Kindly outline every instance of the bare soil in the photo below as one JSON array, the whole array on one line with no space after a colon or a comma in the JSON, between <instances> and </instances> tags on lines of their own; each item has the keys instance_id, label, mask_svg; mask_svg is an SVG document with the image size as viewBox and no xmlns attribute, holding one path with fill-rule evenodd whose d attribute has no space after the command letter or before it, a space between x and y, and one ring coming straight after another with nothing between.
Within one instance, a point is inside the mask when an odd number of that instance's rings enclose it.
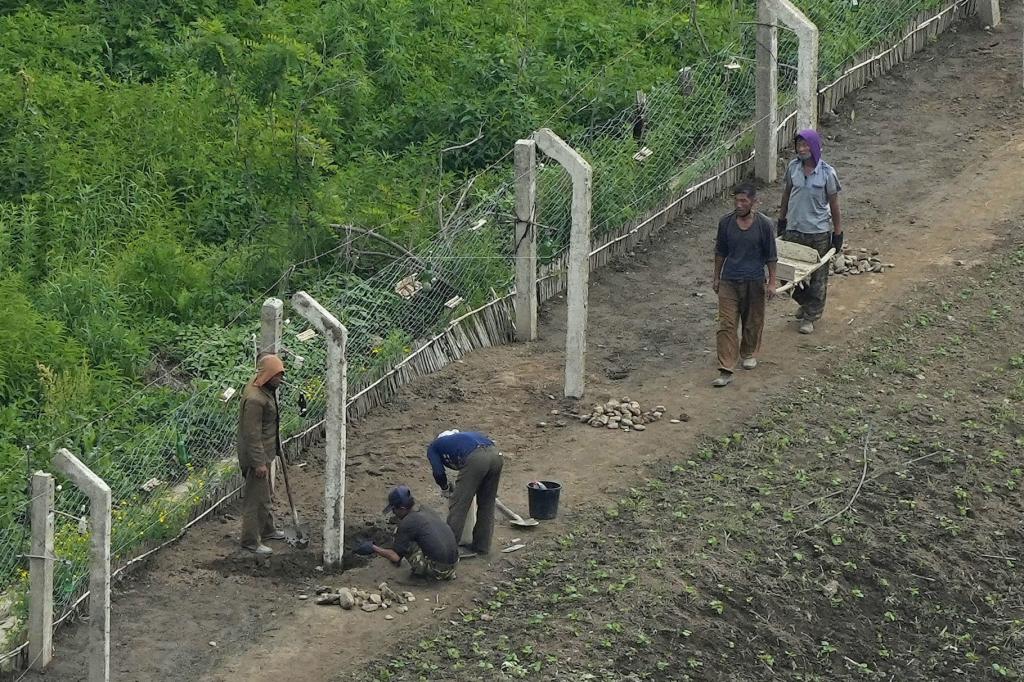
<instances>
[{"instance_id":1,"label":"bare soil","mask_svg":"<svg viewBox=\"0 0 1024 682\"><path fill-rule=\"evenodd\" d=\"M1020 7L1013 6L993 33L966 25L844 103L839 122L826 128L826 156L841 174L848 245L877 251L895 270L832 281L826 318L812 337L797 335L791 302L772 303L760 366L721 391L712 389L715 301L709 285L712 227L731 206L724 199L667 227L652 243L591 279L587 405L626 394L646 405L664 404L682 423L658 422L642 433L613 432L573 423L556 428L551 410L575 411L559 397L565 310L558 302L544 309L539 342L478 352L414 386L349 430L347 542L388 533L380 513L388 487L408 482L424 503L440 508L423 452L432 435L449 426L490 432L507 457L501 497L525 514L527 480L549 477L564 482L560 518L531 531L498 528L498 544L522 537L527 549L464 562L452 584L407 587L419 597L407 614L394 617L313 606L312 592L320 584L371 587L406 575L383 561L350 560L344 575L323 573L318 556L322 501L322 451L309 447L292 476L301 513L315 535L310 551L283 549L263 565L237 552L238 520L226 516L198 525L178 546L160 553L116 592L112 618L112 680L349 680L381 662L402 662L378 673L400 679L489 679L498 674L458 663L490 664L512 676L542 674L557 680L581 670L606 679L626 679L632 672L649 679L738 679L882 679L884 647L892 654L894 679L976 679L1024 669L1007 651L1022 649L1008 623L1021 618L1007 589L1021 586L1005 561L979 556L1021 556L1020 494L1007 488L1009 461L990 462L992 449L1020 453L1008 430L1020 421L1007 364L1020 340L1004 322L1020 323L1020 277L970 285L979 298L958 299L959 287L1003 251L1024 207L1020 82ZM59 633L56 659L46 674L25 679L84 680L86 629L76 625ZM793 533L842 508L860 477L864 436L870 453L868 475L899 468L865 484L850 512L806 536ZM933 445L942 452L911 469L904 464ZM952 615L944 633L937 614L923 618L930 604ZM780 191L766 188L764 209L773 212ZM771 420L754 430L747 424L758 414ZM990 411L1011 399L1005 419ZM566 589L579 581L580 607ZM432 642L442 630L457 638Z\"/></svg>"},{"instance_id":2,"label":"bare soil","mask_svg":"<svg viewBox=\"0 0 1024 682\"><path fill-rule=\"evenodd\" d=\"M766 406L731 434L704 439L692 450L674 453L645 468L645 477L620 490L620 498L583 512L569 533L535 548L528 561L481 593L475 606L450 617L444 628L422 629L419 641L400 643L389 658L356 675L339 673L336 680L594 679L599 680L1014 680L1024 672L1024 513L1022 453L1024 446L1024 306L1006 297L1006 284L1024 278L1024 238L1018 233L997 262L950 278L908 298L903 309L862 348L836 349L821 373L764 395Z\"/></svg>"}]
</instances>

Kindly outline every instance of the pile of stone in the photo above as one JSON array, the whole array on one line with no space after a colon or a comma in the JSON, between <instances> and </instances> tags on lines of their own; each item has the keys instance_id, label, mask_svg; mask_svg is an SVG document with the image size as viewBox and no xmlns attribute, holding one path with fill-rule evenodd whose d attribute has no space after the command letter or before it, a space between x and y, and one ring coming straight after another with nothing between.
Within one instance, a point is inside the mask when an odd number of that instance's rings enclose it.
<instances>
[{"instance_id":1,"label":"pile of stone","mask_svg":"<svg viewBox=\"0 0 1024 682\"><path fill-rule=\"evenodd\" d=\"M896 266L891 263L883 263L880 258L878 250L870 252L863 247L856 252L844 248L843 252L832 259L832 272L837 275L849 276L870 273L882 273Z\"/></svg>"},{"instance_id":2,"label":"pile of stone","mask_svg":"<svg viewBox=\"0 0 1024 682\"><path fill-rule=\"evenodd\" d=\"M638 402L632 400L627 396L620 400L612 399L606 402L594 405L590 412L578 416L579 421L595 428L606 428L610 430L635 431L643 431L647 429L645 425L661 419L665 411L665 407L661 405L656 406L653 410L643 410Z\"/></svg>"},{"instance_id":3,"label":"pile of stone","mask_svg":"<svg viewBox=\"0 0 1024 682\"><path fill-rule=\"evenodd\" d=\"M410 609L407 604L415 601L415 597L412 592L407 591L399 593L391 589L385 581L378 586L376 593L356 588L350 588L344 587L335 589L324 586L317 588L317 595L316 604L324 606L336 605L346 610L357 608L367 612L375 612L379 610L391 609L398 613L406 613ZM394 617L389 614L384 617L390 621Z\"/></svg>"}]
</instances>

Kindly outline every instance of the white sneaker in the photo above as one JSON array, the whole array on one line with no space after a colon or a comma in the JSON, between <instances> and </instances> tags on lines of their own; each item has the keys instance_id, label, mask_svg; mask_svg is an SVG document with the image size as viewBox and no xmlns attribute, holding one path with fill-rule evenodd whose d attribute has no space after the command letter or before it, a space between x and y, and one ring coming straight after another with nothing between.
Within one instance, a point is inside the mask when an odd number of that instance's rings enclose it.
<instances>
[{"instance_id":1,"label":"white sneaker","mask_svg":"<svg viewBox=\"0 0 1024 682\"><path fill-rule=\"evenodd\" d=\"M799 328L799 333L804 334L812 334L814 331L814 325L812 321L804 319Z\"/></svg>"},{"instance_id":2,"label":"white sneaker","mask_svg":"<svg viewBox=\"0 0 1024 682\"><path fill-rule=\"evenodd\" d=\"M260 543L256 545L242 545L243 549L253 553L258 556L269 556L273 554L273 550L269 547Z\"/></svg>"},{"instance_id":3,"label":"white sneaker","mask_svg":"<svg viewBox=\"0 0 1024 682\"><path fill-rule=\"evenodd\" d=\"M280 530L276 530L271 533L266 535L261 538L265 541L282 541L287 539L286 534Z\"/></svg>"},{"instance_id":4,"label":"white sneaker","mask_svg":"<svg viewBox=\"0 0 1024 682\"><path fill-rule=\"evenodd\" d=\"M724 387L728 385L732 382L733 376L731 372L724 371L720 371L718 377L711 383L715 387Z\"/></svg>"},{"instance_id":5,"label":"white sneaker","mask_svg":"<svg viewBox=\"0 0 1024 682\"><path fill-rule=\"evenodd\" d=\"M757 368L758 362L755 357L750 357L742 360L742 365L743 369L750 370Z\"/></svg>"}]
</instances>

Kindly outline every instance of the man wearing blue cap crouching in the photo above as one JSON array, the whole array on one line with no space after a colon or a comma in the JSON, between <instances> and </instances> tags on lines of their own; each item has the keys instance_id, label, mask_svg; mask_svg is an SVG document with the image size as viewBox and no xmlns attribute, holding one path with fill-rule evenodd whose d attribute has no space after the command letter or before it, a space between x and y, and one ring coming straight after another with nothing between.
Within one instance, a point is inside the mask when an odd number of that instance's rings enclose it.
<instances>
[{"instance_id":1,"label":"man wearing blue cap crouching","mask_svg":"<svg viewBox=\"0 0 1024 682\"><path fill-rule=\"evenodd\" d=\"M356 554L367 556L375 555L382 556L398 566L403 558L410 564L412 575L442 580L449 580L455 577L455 569L459 559L458 547L454 533L448 525L437 513L416 503L409 486L399 485L391 490L388 497L388 504L383 513L393 512L399 521L392 549L381 548L368 540L362 541L354 550Z\"/></svg>"}]
</instances>

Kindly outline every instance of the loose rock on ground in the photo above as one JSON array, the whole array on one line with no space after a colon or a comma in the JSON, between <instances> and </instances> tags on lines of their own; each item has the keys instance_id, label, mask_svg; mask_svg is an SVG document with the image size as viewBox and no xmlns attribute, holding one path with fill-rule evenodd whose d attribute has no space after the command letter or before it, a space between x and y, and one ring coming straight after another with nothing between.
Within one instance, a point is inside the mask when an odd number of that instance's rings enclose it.
<instances>
[{"instance_id":1,"label":"loose rock on ground","mask_svg":"<svg viewBox=\"0 0 1024 682\"><path fill-rule=\"evenodd\" d=\"M410 608L406 604L415 601L415 596L409 591L398 593L391 589L385 581L378 585L378 591L371 592L357 588L349 588L343 587L335 589L325 586L320 586L316 588L317 597L315 603L321 606L336 605L345 610L350 610L357 607L365 612L374 612L396 606L395 611L403 614L408 612Z\"/></svg>"},{"instance_id":2,"label":"loose rock on ground","mask_svg":"<svg viewBox=\"0 0 1024 682\"><path fill-rule=\"evenodd\" d=\"M639 403L626 396L620 400L614 399L594 405L589 413L584 413L577 416L580 423L585 423L595 428L605 428L609 430L636 431L643 431L647 429L645 425L661 419L666 409L663 405L659 405L650 410L644 410Z\"/></svg>"},{"instance_id":3,"label":"loose rock on ground","mask_svg":"<svg viewBox=\"0 0 1024 682\"><path fill-rule=\"evenodd\" d=\"M832 273L837 275L852 276L869 273L880 274L896 266L892 263L883 263L877 250L870 251L864 247L855 251L845 246L842 252L834 257L831 265Z\"/></svg>"}]
</instances>

